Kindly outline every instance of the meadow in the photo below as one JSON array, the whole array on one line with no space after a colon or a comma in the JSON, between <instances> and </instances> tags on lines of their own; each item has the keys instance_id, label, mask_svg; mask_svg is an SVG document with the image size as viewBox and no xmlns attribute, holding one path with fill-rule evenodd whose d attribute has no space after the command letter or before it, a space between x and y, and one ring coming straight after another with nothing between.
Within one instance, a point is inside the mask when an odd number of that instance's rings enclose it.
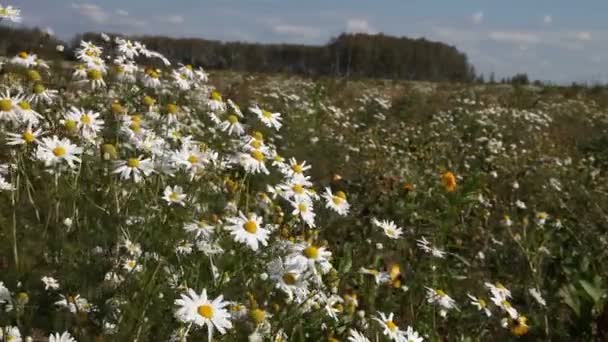
<instances>
[{"instance_id":1,"label":"meadow","mask_svg":"<svg viewBox=\"0 0 608 342\"><path fill-rule=\"evenodd\" d=\"M457 84L335 78L313 79L284 75L213 72L172 62L136 42L106 36L110 49L82 41L77 63L45 62L30 51L4 58L0 79L0 330L5 341L322 341L479 341L600 340L608 338L607 280L608 240L608 92L602 88Z\"/></svg>"}]
</instances>

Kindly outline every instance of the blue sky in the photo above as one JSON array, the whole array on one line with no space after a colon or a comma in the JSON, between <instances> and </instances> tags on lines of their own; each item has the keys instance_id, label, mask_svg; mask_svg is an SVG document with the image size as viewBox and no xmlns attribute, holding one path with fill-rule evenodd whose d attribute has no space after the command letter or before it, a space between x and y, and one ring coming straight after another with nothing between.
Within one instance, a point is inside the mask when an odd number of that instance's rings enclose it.
<instances>
[{"instance_id":1,"label":"blue sky","mask_svg":"<svg viewBox=\"0 0 608 342\"><path fill-rule=\"evenodd\" d=\"M525 71L533 78L563 83L573 81L608 81L608 0L569 1L565 0L313 0L106 0L0 0L5 5L9 4L21 9L25 25L49 28L58 36L65 39L78 32L94 30L98 31L195 37L225 40L321 44L343 31L376 33L381 32L397 36L423 37L448 43L467 53L477 70L487 75L492 72L501 77Z\"/></svg>"}]
</instances>

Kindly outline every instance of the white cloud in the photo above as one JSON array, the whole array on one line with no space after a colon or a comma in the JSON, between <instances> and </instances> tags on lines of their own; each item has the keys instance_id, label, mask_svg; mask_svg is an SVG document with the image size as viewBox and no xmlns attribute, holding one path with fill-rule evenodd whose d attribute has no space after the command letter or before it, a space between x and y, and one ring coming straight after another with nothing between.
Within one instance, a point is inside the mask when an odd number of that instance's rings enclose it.
<instances>
[{"instance_id":1,"label":"white cloud","mask_svg":"<svg viewBox=\"0 0 608 342\"><path fill-rule=\"evenodd\" d=\"M581 41L591 41L592 39L592 35L590 32L586 31L577 32L575 38Z\"/></svg>"},{"instance_id":2,"label":"white cloud","mask_svg":"<svg viewBox=\"0 0 608 342\"><path fill-rule=\"evenodd\" d=\"M72 3L71 8L79 12L83 16L96 23L104 23L108 21L109 17L108 13L103 9L97 5L88 3L82 3L80 4Z\"/></svg>"},{"instance_id":3,"label":"white cloud","mask_svg":"<svg viewBox=\"0 0 608 342\"><path fill-rule=\"evenodd\" d=\"M122 9L117 9L116 12L119 16L128 16L129 14L128 12Z\"/></svg>"},{"instance_id":4,"label":"white cloud","mask_svg":"<svg viewBox=\"0 0 608 342\"><path fill-rule=\"evenodd\" d=\"M352 33L366 33L370 34L375 33L378 31L372 27L369 23L369 22L363 19L360 19L352 18L347 20L346 27L346 31Z\"/></svg>"},{"instance_id":5,"label":"white cloud","mask_svg":"<svg viewBox=\"0 0 608 342\"><path fill-rule=\"evenodd\" d=\"M272 31L278 34L283 35L294 36L302 38L311 39L318 38L322 31L318 28L308 26L304 26L285 24L277 24L272 27Z\"/></svg>"},{"instance_id":6,"label":"white cloud","mask_svg":"<svg viewBox=\"0 0 608 342\"><path fill-rule=\"evenodd\" d=\"M171 24L181 24L185 22L185 18L183 16L179 15L169 15L167 16L166 16L159 18L159 22L160 21Z\"/></svg>"},{"instance_id":7,"label":"white cloud","mask_svg":"<svg viewBox=\"0 0 608 342\"><path fill-rule=\"evenodd\" d=\"M478 11L472 15L471 19L474 24L478 24L482 23L484 18L484 14L483 11Z\"/></svg>"},{"instance_id":8,"label":"white cloud","mask_svg":"<svg viewBox=\"0 0 608 342\"><path fill-rule=\"evenodd\" d=\"M545 15L543 19L543 23L547 25L552 23L553 21L553 19L551 15Z\"/></svg>"},{"instance_id":9,"label":"white cloud","mask_svg":"<svg viewBox=\"0 0 608 342\"><path fill-rule=\"evenodd\" d=\"M488 37L492 40L500 42L505 42L517 44L535 44L540 42L540 37L533 33L526 32L506 31L493 31L488 34Z\"/></svg>"}]
</instances>

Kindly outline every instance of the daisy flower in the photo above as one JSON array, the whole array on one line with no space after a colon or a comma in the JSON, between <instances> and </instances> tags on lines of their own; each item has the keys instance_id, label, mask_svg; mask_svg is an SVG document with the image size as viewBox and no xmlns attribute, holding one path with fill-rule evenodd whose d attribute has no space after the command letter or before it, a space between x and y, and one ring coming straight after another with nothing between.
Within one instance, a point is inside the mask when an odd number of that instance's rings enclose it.
<instances>
[{"instance_id":1,"label":"daisy flower","mask_svg":"<svg viewBox=\"0 0 608 342\"><path fill-rule=\"evenodd\" d=\"M184 225L184 231L194 234L196 240L209 238L208 237L212 234L214 230L214 226L209 224L204 220L200 220L191 222Z\"/></svg>"},{"instance_id":2,"label":"daisy flower","mask_svg":"<svg viewBox=\"0 0 608 342\"><path fill-rule=\"evenodd\" d=\"M76 342L76 340L69 334L70 333L66 331L61 334L60 333L50 334L48 342Z\"/></svg>"},{"instance_id":3,"label":"daisy flower","mask_svg":"<svg viewBox=\"0 0 608 342\"><path fill-rule=\"evenodd\" d=\"M234 134L238 136L244 135L245 131L243 126L239 121L239 120L238 116L234 114L229 114L226 119L219 124L218 127L221 131L226 132L230 135Z\"/></svg>"},{"instance_id":4,"label":"daisy flower","mask_svg":"<svg viewBox=\"0 0 608 342\"><path fill-rule=\"evenodd\" d=\"M164 191L163 198L169 205L174 204L178 204L182 206L186 206L184 201L187 196L187 195L183 193L183 188L180 186L176 185L172 187L171 186L167 186Z\"/></svg>"},{"instance_id":5,"label":"daisy flower","mask_svg":"<svg viewBox=\"0 0 608 342\"><path fill-rule=\"evenodd\" d=\"M395 324L393 320L394 314L390 312L388 316L382 312L378 312L378 316L372 318L379 323L383 330L383 335L388 337L392 340L402 342L405 338L405 333Z\"/></svg>"},{"instance_id":6,"label":"daisy flower","mask_svg":"<svg viewBox=\"0 0 608 342\"><path fill-rule=\"evenodd\" d=\"M154 171L152 161L148 158L142 159L142 156L138 156L137 158L130 158L126 160L120 160L115 163L115 168L112 173L119 174L122 180L128 180L132 176L134 181L137 183L142 179L142 173L144 176L148 176Z\"/></svg>"},{"instance_id":7,"label":"daisy flower","mask_svg":"<svg viewBox=\"0 0 608 342\"><path fill-rule=\"evenodd\" d=\"M44 85L40 83L36 83L33 87L32 91L32 95L27 99L30 101L36 103L40 103L42 102L47 104L51 104L57 96L58 92L57 90L53 90L47 89Z\"/></svg>"},{"instance_id":8,"label":"daisy flower","mask_svg":"<svg viewBox=\"0 0 608 342\"><path fill-rule=\"evenodd\" d=\"M378 285L384 283L390 282L392 280L391 279L390 275L386 272L381 272L377 270L373 269L364 268L362 267L359 271L360 273L374 276L375 283Z\"/></svg>"},{"instance_id":9,"label":"daisy flower","mask_svg":"<svg viewBox=\"0 0 608 342\"><path fill-rule=\"evenodd\" d=\"M89 111L82 109L78 109L73 107L64 115L65 121L73 122L76 124L76 128L80 130L83 137L87 140L91 141L95 139L98 133L103 127L104 121L99 118L100 114L95 112Z\"/></svg>"},{"instance_id":10,"label":"daisy flower","mask_svg":"<svg viewBox=\"0 0 608 342\"><path fill-rule=\"evenodd\" d=\"M315 214L313 210L313 204L311 200L302 198L298 200L289 202L292 204L293 210L291 214L295 216L300 216L301 220L307 225L312 228L316 227L315 226Z\"/></svg>"},{"instance_id":11,"label":"daisy flower","mask_svg":"<svg viewBox=\"0 0 608 342\"><path fill-rule=\"evenodd\" d=\"M361 333L358 331L354 329L350 329L349 331L348 342L370 342L370 340Z\"/></svg>"},{"instance_id":12,"label":"daisy flower","mask_svg":"<svg viewBox=\"0 0 608 342\"><path fill-rule=\"evenodd\" d=\"M36 153L36 158L44 162L46 166L52 166L64 161L68 164L70 168L75 168L75 163L79 163L82 161L76 156L83 152L83 149L73 144L66 138L60 139L56 136L50 138L46 137L41 138L41 142L38 146Z\"/></svg>"},{"instance_id":13,"label":"daisy flower","mask_svg":"<svg viewBox=\"0 0 608 342\"><path fill-rule=\"evenodd\" d=\"M1 5L0 6L0 20L5 19L16 23L20 23L22 19L20 14L21 12L20 10L11 6L10 5L5 7Z\"/></svg>"},{"instance_id":14,"label":"daisy flower","mask_svg":"<svg viewBox=\"0 0 608 342\"><path fill-rule=\"evenodd\" d=\"M422 342L424 339L410 326L408 326L405 332L405 337L404 342Z\"/></svg>"},{"instance_id":15,"label":"daisy flower","mask_svg":"<svg viewBox=\"0 0 608 342\"><path fill-rule=\"evenodd\" d=\"M285 264L281 258L278 258L271 261L268 266L269 278L275 282L275 287L284 292L291 301L295 297L299 302L304 301L308 293L307 282L300 272L300 269L294 264Z\"/></svg>"},{"instance_id":16,"label":"daisy flower","mask_svg":"<svg viewBox=\"0 0 608 342\"><path fill-rule=\"evenodd\" d=\"M21 145L32 144L39 141L37 139L42 133L42 129L32 130L31 126L29 126L21 133L13 133L7 132L7 145Z\"/></svg>"},{"instance_id":17,"label":"daisy flower","mask_svg":"<svg viewBox=\"0 0 608 342\"><path fill-rule=\"evenodd\" d=\"M146 87L154 89L159 87L161 86L160 75L160 70L151 68L147 68L149 69L146 69L143 75L142 80L143 83Z\"/></svg>"},{"instance_id":18,"label":"daisy flower","mask_svg":"<svg viewBox=\"0 0 608 342\"><path fill-rule=\"evenodd\" d=\"M338 191L334 194L328 186L323 195L326 201L326 207L333 210L340 215L344 216L348 214L350 206L346 198L346 194L342 191Z\"/></svg>"},{"instance_id":19,"label":"daisy flower","mask_svg":"<svg viewBox=\"0 0 608 342\"><path fill-rule=\"evenodd\" d=\"M255 174L260 173L268 174L270 173L266 166L265 161L266 157L262 151L257 149L255 149L250 152L246 153L239 153L238 157L238 161L240 165L244 168L247 173Z\"/></svg>"},{"instance_id":20,"label":"daisy flower","mask_svg":"<svg viewBox=\"0 0 608 342\"><path fill-rule=\"evenodd\" d=\"M5 94L0 95L0 120L5 121L12 121L16 118L17 103L14 98L10 96L8 92L3 93Z\"/></svg>"},{"instance_id":21,"label":"daisy flower","mask_svg":"<svg viewBox=\"0 0 608 342\"><path fill-rule=\"evenodd\" d=\"M45 286L45 290L50 290L48 289L57 290L60 286L57 280L52 277L45 276L41 278L41 280Z\"/></svg>"},{"instance_id":22,"label":"daisy flower","mask_svg":"<svg viewBox=\"0 0 608 342\"><path fill-rule=\"evenodd\" d=\"M421 239L416 240L417 244L417 246L425 252L430 254L435 257L442 258L444 258L446 254L445 252L435 247L431 246L430 242L423 236Z\"/></svg>"},{"instance_id":23,"label":"daisy flower","mask_svg":"<svg viewBox=\"0 0 608 342\"><path fill-rule=\"evenodd\" d=\"M427 303L436 303L440 308L440 314L443 318L447 316L447 311L451 309L456 308L456 302L448 295L443 290L439 289L433 289L426 286L427 292Z\"/></svg>"},{"instance_id":24,"label":"daisy flower","mask_svg":"<svg viewBox=\"0 0 608 342\"><path fill-rule=\"evenodd\" d=\"M386 236L392 239L396 239L400 238L403 233L403 232L402 228L398 227L393 221L385 220L380 221L375 218L372 218L372 223L383 230Z\"/></svg>"},{"instance_id":25,"label":"daisy flower","mask_svg":"<svg viewBox=\"0 0 608 342\"><path fill-rule=\"evenodd\" d=\"M27 68L34 67L36 64L36 55L34 54L30 54L26 51L22 51L10 60L11 63L14 64Z\"/></svg>"},{"instance_id":26,"label":"daisy flower","mask_svg":"<svg viewBox=\"0 0 608 342\"><path fill-rule=\"evenodd\" d=\"M198 327L202 327L207 326L208 332L208 338L211 342L214 328L218 330L220 334L224 334L226 330L232 328L232 325L228 311L224 308L230 304L224 301L222 295L213 300L208 298L206 289L203 289L200 295L196 293L193 289L188 289L186 294L182 294L180 299L175 300L175 305L179 307L174 311L177 319L185 323L191 323Z\"/></svg>"},{"instance_id":27,"label":"daisy flower","mask_svg":"<svg viewBox=\"0 0 608 342\"><path fill-rule=\"evenodd\" d=\"M22 337L18 327L12 326L8 326L4 328L5 341L16 342L23 342Z\"/></svg>"},{"instance_id":28,"label":"daisy flower","mask_svg":"<svg viewBox=\"0 0 608 342\"><path fill-rule=\"evenodd\" d=\"M332 266L330 262L332 255L333 254L324 247L318 246L308 243L297 243L291 248L292 252L288 257L286 264L294 265L303 273L307 272L316 275L318 274L317 267L318 265L322 274L326 274L331 270Z\"/></svg>"},{"instance_id":29,"label":"daisy flower","mask_svg":"<svg viewBox=\"0 0 608 342\"><path fill-rule=\"evenodd\" d=\"M260 121L265 125L270 128L274 128L278 130L282 127L281 118L281 113L273 113L269 111L261 109L256 105L250 108L250 111L257 115Z\"/></svg>"},{"instance_id":30,"label":"daisy flower","mask_svg":"<svg viewBox=\"0 0 608 342\"><path fill-rule=\"evenodd\" d=\"M260 244L266 247L268 236L270 232L266 229L262 227L262 218L252 213L247 217L241 212L235 217L227 218L228 223L231 223L225 228L230 231L235 241L244 243L253 250L257 251Z\"/></svg>"},{"instance_id":31,"label":"daisy flower","mask_svg":"<svg viewBox=\"0 0 608 342\"><path fill-rule=\"evenodd\" d=\"M209 108L212 112L221 112L226 110L226 104L223 102L221 94L217 91L212 91L210 95L210 99L206 102Z\"/></svg>"},{"instance_id":32,"label":"daisy flower","mask_svg":"<svg viewBox=\"0 0 608 342\"><path fill-rule=\"evenodd\" d=\"M32 109L30 103L24 99L20 96L16 98L17 105L15 113L16 113L16 118L18 121L26 124L37 125L42 117L41 115Z\"/></svg>"},{"instance_id":33,"label":"daisy flower","mask_svg":"<svg viewBox=\"0 0 608 342\"><path fill-rule=\"evenodd\" d=\"M466 295L471 299L471 304L476 307L479 311L483 311L487 317L490 317L492 314L488 307L488 306L486 301L480 298L478 298L469 294Z\"/></svg>"}]
</instances>

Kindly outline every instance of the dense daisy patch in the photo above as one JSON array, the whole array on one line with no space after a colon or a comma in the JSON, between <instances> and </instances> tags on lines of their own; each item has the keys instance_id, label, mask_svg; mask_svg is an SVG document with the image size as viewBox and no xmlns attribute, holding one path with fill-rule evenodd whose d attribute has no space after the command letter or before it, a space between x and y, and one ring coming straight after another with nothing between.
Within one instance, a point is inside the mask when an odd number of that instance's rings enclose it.
<instances>
[{"instance_id":1,"label":"dense daisy patch","mask_svg":"<svg viewBox=\"0 0 608 342\"><path fill-rule=\"evenodd\" d=\"M311 80L293 77L223 73L210 75L200 67L176 63L136 41L102 34L99 41L82 41L75 53L76 61L61 65L42 60L31 50L3 57L0 80L0 340L99 341L404 341L479 340L593 338L608 334L600 319L605 316L608 198L607 109L590 97L581 99L550 91L413 84L378 84L371 81ZM20 10L0 6L0 19L20 21Z\"/></svg>"}]
</instances>

